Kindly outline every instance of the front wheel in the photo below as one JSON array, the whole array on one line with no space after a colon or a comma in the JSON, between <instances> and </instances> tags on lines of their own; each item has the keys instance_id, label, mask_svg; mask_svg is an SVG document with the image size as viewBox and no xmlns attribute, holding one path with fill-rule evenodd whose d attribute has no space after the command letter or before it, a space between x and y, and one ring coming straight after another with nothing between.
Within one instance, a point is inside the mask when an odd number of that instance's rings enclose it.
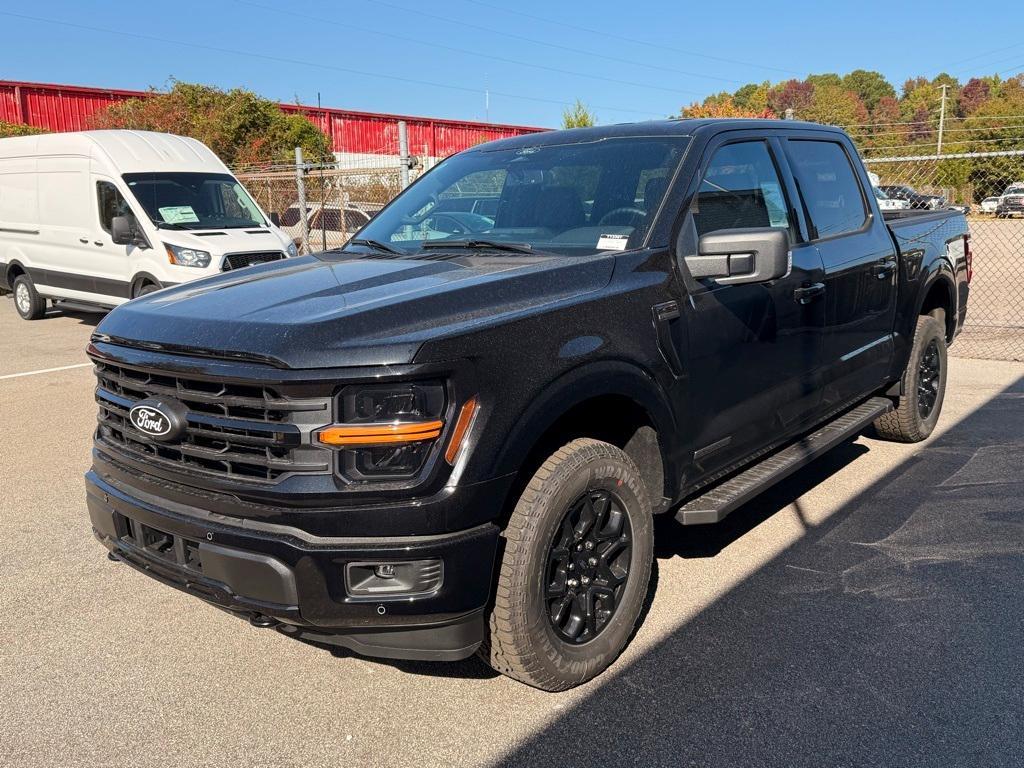
<instances>
[{"instance_id":1,"label":"front wheel","mask_svg":"<svg viewBox=\"0 0 1024 768\"><path fill-rule=\"evenodd\" d=\"M878 418L874 425L879 437L901 442L918 442L924 440L932 433L938 420L942 407L947 376L947 349L945 332L944 313L937 311L935 315L927 315L918 317L912 349L903 380L903 395L899 397L894 410Z\"/></svg>"},{"instance_id":2,"label":"front wheel","mask_svg":"<svg viewBox=\"0 0 1024 768\"><path fill-rule=\"evenodd\" d=\"M46 299L38 294L30 277L26 274L22 274L15 279L12 288L16 310L23 319L30 320L36 320L42 318L46 311Z\"/></svg>"},{"instance_id":3,"label":"front wheel","mask_svg":"<svg viewBox=\"0 0 1024 768\"><path fill-rule=\"evenodd\" d=\"M527 684L548 691L565 690L594 678L616 659L630 639L648 591L653 554L652 510L638 470L626 453L609 444L590 439L576 439L557 451L534 474L521 496L504 531L505 548L487 637L479 653L494 669Z\"/></svg>"}]
</instances>

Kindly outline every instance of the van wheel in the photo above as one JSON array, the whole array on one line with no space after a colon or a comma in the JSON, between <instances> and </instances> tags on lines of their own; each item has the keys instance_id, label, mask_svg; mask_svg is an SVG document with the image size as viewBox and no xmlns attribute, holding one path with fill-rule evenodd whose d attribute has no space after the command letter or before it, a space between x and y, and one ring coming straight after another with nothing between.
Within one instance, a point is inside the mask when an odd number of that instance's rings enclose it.
<instances>
[{"instance_id":1,"label":"van wheel","mask_svg":"<svg viewBox=\"0 0 1024 768\"><path fill-rule=\"evenodd\" d=\"M138 298L154 292L160 289L159 286L149 282L146 282L139 287L135 292L133 298Z\"/></svg>"},{"instance_id":2,"label":"van wheel","mask_svg":"<svg viewBox=\"0 0 1024 768\"><path fill-rule=\"evenodd\" d=\"M947 376L947 355L945 313L937 309L933 314L918 317L912 349L903 380L903 395L897 399L896 409L878 418L874 424L877 434L885 439L901 442L918 442L924 440L932 433L938 420L942 407Z\"/></svg>"},{"instance_id":3,"label":"van wheel","mask_svg":"<svg viewBox=\"0 0 1024 768\"><path fill-rule=\"evenodd\" d=\"M565 690L594 678L617 658L632 635L648 589L653 555L652 510L638 469L624 452L609 444L590 439L576 439L549 457L533 476L521 496L504 531L505 546L488 633L479 653L494 669L524 683L548 691Z\"/></svg>"},{"instance_id":4,"label":"van wheel","mask_svg":"<svg viewBox=\"0 0 1024 768\"><path fill-rule=\"evenodd\" d=\"M46 300L38 294L30 277L25 273L16 278L12 287L15 305L19 315L25 320L36 320L42 318L46 311Z\"/></svg>"}]
</instances>

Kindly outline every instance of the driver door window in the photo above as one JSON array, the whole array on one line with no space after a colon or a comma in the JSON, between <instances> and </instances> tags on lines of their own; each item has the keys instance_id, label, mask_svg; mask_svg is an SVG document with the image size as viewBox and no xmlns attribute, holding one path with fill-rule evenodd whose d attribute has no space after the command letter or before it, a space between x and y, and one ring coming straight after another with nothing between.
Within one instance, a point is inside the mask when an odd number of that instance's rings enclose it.
<instances>
[{"instance_id":1,"label":"driver door window","mask_svg":"<svg viewBox=\"0 0 1024 768\"><path fill-rule=\"evenodd\" d=\"M791 229L781 182L766 144L760 140L727 145L719 149L714 155L706 171L690 209L693 225L698 236L721 229L740 229L773 227Z\"/></svg>"}]
</instances>

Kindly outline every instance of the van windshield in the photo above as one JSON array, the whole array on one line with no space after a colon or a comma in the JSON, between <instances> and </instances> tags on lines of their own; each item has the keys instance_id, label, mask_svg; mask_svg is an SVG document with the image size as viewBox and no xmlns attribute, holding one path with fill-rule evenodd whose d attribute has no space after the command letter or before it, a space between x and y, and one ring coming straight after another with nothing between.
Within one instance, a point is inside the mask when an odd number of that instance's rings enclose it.
<instances>
[{"instance_id":1,"label":"van windshield","mask_svg":"<svg viewBox=\"0 0 1024 768\"><path fill-rule=\"evenodd\" d=\"M229 174L156 172L124 174L124 179L129 189L155 225L179 229L224 229L266 226L266 222L259 209L239 182Z\"/></svg>"},{"instance_id":2,"label":"van windshield","mask_svg":"<svg viewBox=\"0 0 1024 768\"><path fill-rule=\"evenodd\" d=\"M639 247L646 236L688 142L688 137L629 137L568 144L469 151L446 160L403 193L359 232L359 241L371 248L373 241L406 255L452 242L452 247L496 247L506 244L565 255L590 255L598 252Z\"/></svg>"}]
</instances>

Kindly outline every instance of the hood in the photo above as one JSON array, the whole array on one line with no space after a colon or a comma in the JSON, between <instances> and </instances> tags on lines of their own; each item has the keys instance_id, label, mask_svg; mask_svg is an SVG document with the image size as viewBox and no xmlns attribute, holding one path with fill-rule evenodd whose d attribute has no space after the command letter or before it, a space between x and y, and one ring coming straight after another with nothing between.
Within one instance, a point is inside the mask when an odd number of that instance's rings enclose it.
<instances>
[{"instance_id":1,"label":"hood","mask_svg":"<svg viewBox=\"0 0 1024 768\"><path fill-rule=\"evenodd\" d=\"M432 255L425 258L382 258L330 252L269 263L161 290L116 308L99 325L96 333L117 343L268 360L285 368L309 368L410 363L424 341L454 335L514 317L603 288L610 280L615 260L607 255L581 258L519 254Z\"/></svg>"},{"instance_id":2,"label":"hood","mask_svg":"<svg viewBox=\"0 0 1024 768\"><path fill-rule=\"evenodd\" d=\"M204 250L210 252L216 260L225 254L236 253L248 253L266 251L284 252L290 239L271 226L263 227L254 226L246 228L195 230L158 229L155 237L162 242L177 246Z\"/></svg>"}]
</instances>

